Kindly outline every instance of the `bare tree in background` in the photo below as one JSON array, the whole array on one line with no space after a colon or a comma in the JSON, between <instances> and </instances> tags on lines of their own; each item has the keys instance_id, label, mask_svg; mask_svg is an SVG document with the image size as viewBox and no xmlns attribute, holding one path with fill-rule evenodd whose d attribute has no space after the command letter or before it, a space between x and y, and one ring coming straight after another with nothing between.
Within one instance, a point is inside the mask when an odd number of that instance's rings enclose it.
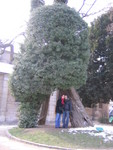
<instances>
[{"instance_id":1,"label":"bare tree in background","mask_svg":"<svg viewBox=\"0 0 113 150\"><path fill-rule=\"evenodd\" d=\"M10 57L10 62L11 64L14 58L14 47L11 40L11 42L5 42L3 43L0 39L0 55L1 55L5 52L6 48L8 48L9 46L11 54Z\"/></svg>"},{"instance_id":2,"label":"bare tree in background","mask_svg":"<svg viewBox=\"0 0 113 150\"><path fill-rule=\"evenodd\" d=\"M83 18L88 16L90 11L93 7L95 4L97 0L94 0L92 4L91 4L86 12L81 14L81 12L83 8L86 4L87 0L83 0L83 2L79 10L78 11L82 16Z\"/></svg>"},{"instance_id":3,"label":"bare tree in background","mask_svg":"<svg viewBox=\"0 0 113 150\"><path fill-rule=\"evenodd\" d=\"M94 7L99 0L93 0L93 1L89 3L88 0L83 0L81 6L78 10L78 13L83 17L81 18L89 17L89 16L97 14L108 11L112 5L113 3L108 3L108 5L107 6L103 8L98 10L99 11L95 11L91 12L92 8L94 8ZM87 5L87 9L85 11L84 9Z\"/></svg>"}]
</instances>

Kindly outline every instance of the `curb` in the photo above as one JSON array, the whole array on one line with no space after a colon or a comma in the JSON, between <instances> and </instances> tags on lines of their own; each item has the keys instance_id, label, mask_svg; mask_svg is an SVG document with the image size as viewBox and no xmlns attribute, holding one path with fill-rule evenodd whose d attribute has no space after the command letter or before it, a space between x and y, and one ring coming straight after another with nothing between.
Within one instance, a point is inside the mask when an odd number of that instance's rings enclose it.
<instances>
[{"instance_id":1,"label":"curb","mask_svg":"<svg viewBox=\"0 0 113 150\"><path fill-rule=\"evenodd\" d=\"M16 141L17 141L28 144L33 145L39 147L43 147L53 149L59 150L57 149L64 150L75 150L77 149L72 149L68 148L60 147L49 145L36 143L25 140L20 139L10 134L8 130L6 130L6 135L7 137Z\"/></svg>"}]
</instances>

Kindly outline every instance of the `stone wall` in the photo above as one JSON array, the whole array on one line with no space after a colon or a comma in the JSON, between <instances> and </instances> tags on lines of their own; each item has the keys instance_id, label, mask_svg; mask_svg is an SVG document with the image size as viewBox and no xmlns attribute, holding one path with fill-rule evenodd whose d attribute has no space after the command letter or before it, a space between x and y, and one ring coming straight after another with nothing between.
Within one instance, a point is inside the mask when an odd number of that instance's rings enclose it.
<instances>
[{"instance_id":1,"label":"stone wall","mask_svg":"<svg viewBox=\"0 0 113 150\"><path fill-rule=\"evenodd\" d=\"M92 120L98 121L102 119L102 118L105 119L103 118L108 118L109 114L109 104L106 104L102 103L100 108L100 104L98 104L93 108L89 108L87 107L85 108L87 113Z\"/></svg>"},{"instance_id":2,"label":"stone wall","mask_svg":"<svg viewBox=\"0 0 113 150\"><path fill-rule=\"evenodd\" d=\"M7 103L6 116L6 122L11 123L17 123L18 121L18 110L20 102L19 104L19 102L15 102L14 96L13 98L10 93L9 91L8 96Z\"/></svg>"},{"instance_id":3,"label":"stone wall","mask_svg":"<svg viewBox=\"0 0 113 150\"><path fill-rule=\"evenodd\" d=\"M0 123L14 123L18 121L17 112L18 106L19 108L19 104L17 101L16 103L13 97L12 97L9 91L8 84L9 75L4 73L5 74L1 73L0 74Z\"/></svg>"}]
</instances>

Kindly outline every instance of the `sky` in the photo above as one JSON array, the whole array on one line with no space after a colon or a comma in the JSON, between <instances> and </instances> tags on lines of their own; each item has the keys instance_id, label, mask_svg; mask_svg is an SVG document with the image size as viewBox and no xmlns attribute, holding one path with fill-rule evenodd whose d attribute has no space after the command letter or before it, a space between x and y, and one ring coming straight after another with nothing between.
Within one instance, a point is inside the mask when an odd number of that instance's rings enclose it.
<instances>
[{"instance_id":1,"label":"sky","mask_svg":"<svg viewBox=\"0 0 113 150\"><path fill-rule=\"evenodd\" d=\"M30 0L0 0L0 39L4 40L11 39L12 39L22 32L25 31L26 23L26 21L27 23L29 18L30 12ZM97 1L94 6L92 10L92 12L97 12L105 7L109 6L113 6L113 1L113 0L97 0ZM68 0L68 5L71 7L75 8L76 10L80 10L79 9L82 4L83 0ZM88 24L92 21L98 16L96 15L92 15L94 16L87 17L85 20ZM87 12L86 11L89 6L94 0L86 0L86 4L83 10L83 11ZM53 2L53 0L45 0L46 5L51 5ZM17 42L19 41L21 43L22 40L23 42L22 36ZM110 4L111 2L112 4ZM99 13L98 15L100 15Z\"/></svg>"}]
</instances>

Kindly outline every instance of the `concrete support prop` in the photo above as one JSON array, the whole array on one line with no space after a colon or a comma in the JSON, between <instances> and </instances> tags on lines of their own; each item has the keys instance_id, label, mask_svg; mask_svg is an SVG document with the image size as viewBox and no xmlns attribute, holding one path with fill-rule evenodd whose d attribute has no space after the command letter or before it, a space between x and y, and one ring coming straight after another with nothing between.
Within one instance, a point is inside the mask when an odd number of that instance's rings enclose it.
<instances>
[{"instance_id":1,"label":"concrete support prop","mask_svg":"<svg viewBox=\"0 0 113 150\"><path fill-rule=\"evenodd\" d=\"M57 97L57 91L54 91L51 95L50 97L48 110L45 124L48 125L54 125L55 123L55 112Z\"/></svg>"}]
</instances>

